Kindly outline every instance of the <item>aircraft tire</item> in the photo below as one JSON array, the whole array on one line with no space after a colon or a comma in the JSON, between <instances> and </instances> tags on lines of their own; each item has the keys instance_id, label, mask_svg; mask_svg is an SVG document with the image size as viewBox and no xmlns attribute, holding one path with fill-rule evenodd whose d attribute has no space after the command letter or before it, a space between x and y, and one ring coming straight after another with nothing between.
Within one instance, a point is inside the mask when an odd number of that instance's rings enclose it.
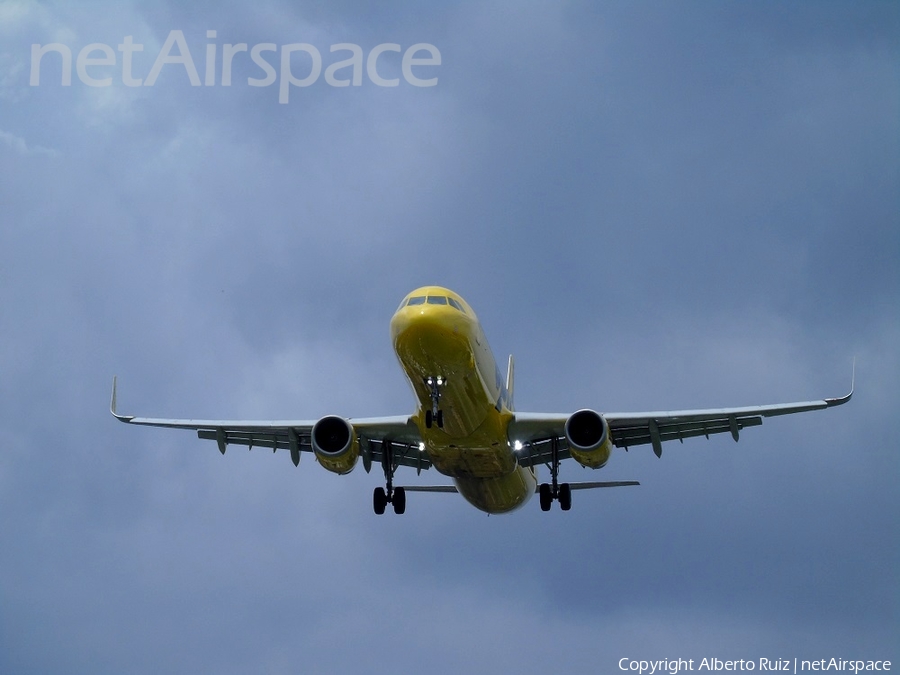
<instances>
[{"instance_id":1,"label":"aircraft tire","mask_svg":"<svg viewBox=\"0 0 900 675\"><path fill-rule=\"evenodd\" d=\"M387 497L384 488L379 487L374 489L373 498L373 505L375 514L380 515L384 514L387 502Z\"/></svg>"},{"instance_id":2,"label":"aircraft tire","mask_svg":"<svg viewBox=\"0 0 900 675\"><path fill-rule=\"evenodd\" d=\"M405 514L406 502L405 488L399 487L394 490L394 492L392 501L395 514L400 515Z\"/></svg>"},{"instance_id":3,"label":"aircraft tire","mask_svg":"<svg viewBox=\"0 0 900 675\"><path fill-rule=\"evenodd\" d=\"M550 484L544 483L540 487L539 492L540 504L542 511L549 511L552 505L553 499Z\"/></svg>"},{"instance_id":4,"label":"aircraft tire","mask_svg":"<svg viewBox=\"0 0 900 675\"><path fill-rule=\"evenodd\" d=\"M563 511L570 511L572 504L572 498L570 485L568 483L564 483L560 485L559 498L560 506Z\"/></svg>"}]
</instances>

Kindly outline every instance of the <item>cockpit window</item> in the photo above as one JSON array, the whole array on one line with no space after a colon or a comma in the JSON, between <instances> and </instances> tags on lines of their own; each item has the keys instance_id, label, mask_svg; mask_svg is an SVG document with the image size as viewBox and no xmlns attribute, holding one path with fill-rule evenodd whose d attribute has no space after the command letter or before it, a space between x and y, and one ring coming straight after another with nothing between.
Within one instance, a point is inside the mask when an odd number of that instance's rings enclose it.
<instances>
[{"instance_id":1,"label":"cockpit window","mask_svg":"<svg viewBox=\"0 0 900 675\"><path fill-rule=\"evenodd\" d=\"M466 311L460 302L451 297L440 295L427 295L409 297L400 307L428 304L431 305L448 305L465 314Z\"/></svg>"}]
</instances>

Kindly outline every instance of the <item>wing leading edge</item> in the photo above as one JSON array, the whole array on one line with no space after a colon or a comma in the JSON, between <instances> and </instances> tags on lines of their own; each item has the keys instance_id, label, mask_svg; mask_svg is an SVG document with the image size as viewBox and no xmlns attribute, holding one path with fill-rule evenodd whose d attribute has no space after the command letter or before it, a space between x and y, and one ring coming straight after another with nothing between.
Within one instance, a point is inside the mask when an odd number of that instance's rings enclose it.
<instances>
[{"instance_id":1,"label":"wing leading edge","mask_svg":"<svg viewBox=\"0 0 900 675\"><path fill-rule=\"evenodd\" d=\"M122 422L135 425L194 430L200 439L215 440L221 453L225 454L228 445L241 445L250 448L267 448L273 451L289 450L293 463L298 466L302 453L313 453L311 438L312 429L318 420L249 421L151 418L124 415L117 412L117 383L114 377L110 408L112 415ZM358 436L365 470L370 471L372 463L380 464L384 459L383 445L389 441L394 465L411 466L419 471L432 467L425 451L420 450L420 436L417 428L407 415L390 417L358 418L349 420Z\"/></svg>"},{"instance_id":2,"label":"wing leading edge","mask_svg":"<svg viewBox=\"0 0 900 675\"><path fill-rule=\"evenodd\" d=\"M769 405L727 408L604 414L613 444L626 450L634 446L651 444L657 457L662 456L662 442L729 432L736 441L744 428L761 425L764 418L823 409L842 405L852 398L855 381L855 366L850 392L844 396L811 401ZM221 453L225 453L229 444L289 451L293 464L298 465L303 452L313 453L310 437L317 420L250 421L151 418L117 413L117 383L114 377L110 410L117 419L127 424L195 430L200 439L215 440ZM410 466L420 471L431 467L431 463L421 445L421 435L409 416L348 419L358 434L365 469L369 472L372 463L381 464L385 458L384 445L389 442L394 466ZM516 413L509 426L508 437L515 450L519 465L528 467L551 462L555 451L558 461L571 457L564 429L569 414Z\"/></svg>"},{"instance_id":3,"label":"wing leading edge","mask_svg":"<svg viewBox=\"0 0 900 675\"><path fill-rule=\"evenodd\" d=\"M605 416L610 426L614 444L625 449L636 445L651 444L657 457L662 454L661 442L677 439L681 442L686 438L729 432L737 442L741 430L748 427L761 425L764 417L771 417L823 409L843 404L851 399L852 389L850 393L842 397L812 401L751 407L641 413L612 413Z\"/></svg>"},{"instance_id":4,"label":"wing leading edge","mask_svg":"<svg viewBox=\"0 0 900 675\"><path fill-rule=\"evenodd\" d=\"M761 425L764 418L823 409L842 405L852 398L855 380L855 366L850 392L844 396L811 401L771 405L712 409L626 413L606 413L602 415L607 422L612 442L617 447L627 449L638 445L651 444L656 456L661 457L663 442L720 433L730 433L736 442L743 428ZM552 454L552 445L556 442L560 459L570 457L564 428L569 415L563 414L517 413L509 428L510 442L516 444L520 465L529 466L550 462Z\"/></svg>"}]
</instances>

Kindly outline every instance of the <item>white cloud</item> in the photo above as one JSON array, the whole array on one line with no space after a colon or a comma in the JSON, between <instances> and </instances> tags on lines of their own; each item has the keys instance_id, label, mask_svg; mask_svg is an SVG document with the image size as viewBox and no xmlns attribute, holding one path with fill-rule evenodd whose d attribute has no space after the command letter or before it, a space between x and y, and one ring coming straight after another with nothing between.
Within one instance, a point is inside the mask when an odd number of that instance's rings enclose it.
<instances>
[{"instance_id":1,"label":"white cloud","mask_svg":"<svg viewBox=\"0 0 900 675\"><path fill-rule=\"evenodd\" d=\"M56 150L44 148L40 146L29 146L24 139L11 133L0 130L0 142L2 142L19 153L25 155L45 155L52 156L58 154Z\"/></svg>"}]
</instances>

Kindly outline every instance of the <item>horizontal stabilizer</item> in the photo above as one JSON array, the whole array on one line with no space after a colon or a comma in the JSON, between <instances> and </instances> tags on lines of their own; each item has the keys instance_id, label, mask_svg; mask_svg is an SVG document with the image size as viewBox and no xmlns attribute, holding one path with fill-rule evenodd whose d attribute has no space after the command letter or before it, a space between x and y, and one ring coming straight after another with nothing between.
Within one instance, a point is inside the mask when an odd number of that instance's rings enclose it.
<instances>
[{"instance_id":1,"label":"horizontal stabilizer","mask_svg":"<svg viewBox=\"0 0 900 675\"><path fill-rule=\"evenodd\" d=\"M632 486L640 485L639 481L604 481L600 482L578 482L568 483L571 490L606 488Z\"/></svg>"},{"instance_id":2,"label":"horizontal stabilizer","mask_svg":"<svg viewBox=\"0 0 900 675\"><path fill-rule=\"evenodd\" d=\"M404 490L408 492L421 492L444 493L457 493L458 491L455 486L443 485L441 486L405 486Z\"/></svg>"}]
</instances>

